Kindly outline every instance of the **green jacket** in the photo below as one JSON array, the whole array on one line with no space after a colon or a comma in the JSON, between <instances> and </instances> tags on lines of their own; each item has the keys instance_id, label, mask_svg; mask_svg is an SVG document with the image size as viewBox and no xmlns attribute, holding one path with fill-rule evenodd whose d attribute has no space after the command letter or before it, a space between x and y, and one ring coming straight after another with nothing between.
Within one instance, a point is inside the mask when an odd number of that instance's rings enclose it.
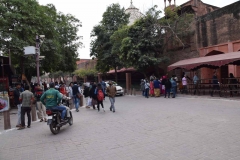
<instances>
[{"instance_id":1,"label":"green jacket","mask_svg":"<svg viewBox=\"0 0 240 160\"><path fill-rule=\"evenodd\" d=\"M46 107L47 109L51 109L52 107L56 107L61 101L62 97L59 91L53 88L50 89L45 92L44 93L41 97L40 100Z\"/></svg>"}]
</instances>

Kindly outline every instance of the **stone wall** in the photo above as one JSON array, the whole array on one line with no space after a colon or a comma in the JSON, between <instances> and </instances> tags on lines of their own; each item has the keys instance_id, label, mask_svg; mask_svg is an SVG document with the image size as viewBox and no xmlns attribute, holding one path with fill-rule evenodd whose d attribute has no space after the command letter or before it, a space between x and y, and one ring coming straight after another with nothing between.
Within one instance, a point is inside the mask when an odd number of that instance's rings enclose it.
<instances>
[{"instance_id":1,"label":"stone wall","mask_svg":"<svg viewBox=\"0 0 240 160\"><path fill-rule=\"evenodd\" d=\"M235 41L240 39L240 31L239 33L240 27L240 3L239 1L232 4L214 11L207 14L198 18L197 17L196 24L197 40L199 48L216 45L218 44L225 43L231 41Z\"/></svg>"}]
</instances>

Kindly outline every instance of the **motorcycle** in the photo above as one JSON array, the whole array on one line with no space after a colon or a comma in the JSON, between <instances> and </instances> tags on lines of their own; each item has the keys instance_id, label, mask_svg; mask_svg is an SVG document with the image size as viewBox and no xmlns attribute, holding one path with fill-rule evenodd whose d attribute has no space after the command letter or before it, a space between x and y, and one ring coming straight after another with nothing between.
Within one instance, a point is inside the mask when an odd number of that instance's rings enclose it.
<instances>
[{"instance_id":1,"label":"motorcycle","mask_svg":"<svg viewBox=\"0 0 240 160\"><path fill-rule=\"evenodd\" d=\"M67 114L66 114L63 122L61 122L61 111L59 110L51 110L47 109L46 112L48 116L52 116L52 120L50 117L48 120L47 125L49 125L51 132L55 135L59 133L61 127L67 124L69 124L71 126L73 123L73 118L72 113L69 108L65 106L67 109Z\"/></svg>"}]
</instances>

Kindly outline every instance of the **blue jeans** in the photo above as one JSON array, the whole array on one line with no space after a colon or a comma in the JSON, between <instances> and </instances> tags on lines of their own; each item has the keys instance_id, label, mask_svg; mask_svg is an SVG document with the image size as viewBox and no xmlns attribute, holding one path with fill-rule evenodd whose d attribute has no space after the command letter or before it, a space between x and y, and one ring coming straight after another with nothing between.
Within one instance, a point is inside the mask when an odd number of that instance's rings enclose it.
<instances>
[{"instance_id":1,"label":"blue jeans","mask_svg":"<svg viewBox=\"0 0 240 160\"><path fill-rule=\"evenodd\" d=\"M20 125L21 123L21 108L22 104L18 104L17 106L18 108L18 114L17 112L18 118L17 125Z\"/></svg>"},{"instance_id":2,"label":"blue jeans","mask_svg":"<svg viewBox=\"0 0 240 160\"><path fill-rule=\"evenodd\" d=\"M77 95L72 96L74 97L73 101L74 100L75 107L77 111L79 107L80 100L77 96Z\"/></svg>"},{"instance_id":3,"label":"blue jeans","mask_svg":"<svg viewBox=\"0 0 240 160\"><path fill-rule=\"evenodd\" d=\"M145 97L148 98L149 96L149 88L145 89Z\"/></svg>"},{"instance_id":4,"label":"blue jeans","mask_svg":"<svg viewBox=\"0 0 240 160\"><path fill-rule=\"evenodd\" d=\"M64 118L66 114L66 107L61 106L58 106L50 108L53 110L58 110L62 111L61 115L61 119L65 119Z\"/></svg>"},{"instance_id":5,"label":"blue jeans","mask_svg":"<svg viewBox=\"0 0 240 160\"><path fill-rule=\"evenodd\" d=\"M142 91L142 96L145 96L145 90Z\"/></svg>"},{"instance_id":6,"label":"blue jeans","mask_svg":"<svg viewBox=\"0 0 240 160\"><path fill-rule=\"evenodd\" d=\"M170 95L170 88L165 88L165 99L167 94L169 99Z\"/></svg>"},{"instance_id":7,"label":"blue jeans","mask_svg":"<svg viewBox=\"0 0 240 160\"><path fill-rule=\"evenodd\" d=\"M109 97L109 98L111 105L110 109L113 111L115 111L115 106L114 105L115 101L115 97Z\"/></svg>"}]
</instances>

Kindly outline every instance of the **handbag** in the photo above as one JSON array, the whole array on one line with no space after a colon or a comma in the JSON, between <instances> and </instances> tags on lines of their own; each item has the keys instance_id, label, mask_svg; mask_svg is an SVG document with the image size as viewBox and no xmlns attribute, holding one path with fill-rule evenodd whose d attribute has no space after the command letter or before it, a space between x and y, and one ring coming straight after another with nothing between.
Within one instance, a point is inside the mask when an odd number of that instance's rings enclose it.
<instances>
[{"instance_id":1,"label":"handbag","mask_svg":"<svg viewBox=\"0 0 240 160\"><path fill-rule=\"evenodd\" d=\"M77 98L81 99L80 98L83 96L79 93L77 93Z\"/></svg>"}]
</instances>

